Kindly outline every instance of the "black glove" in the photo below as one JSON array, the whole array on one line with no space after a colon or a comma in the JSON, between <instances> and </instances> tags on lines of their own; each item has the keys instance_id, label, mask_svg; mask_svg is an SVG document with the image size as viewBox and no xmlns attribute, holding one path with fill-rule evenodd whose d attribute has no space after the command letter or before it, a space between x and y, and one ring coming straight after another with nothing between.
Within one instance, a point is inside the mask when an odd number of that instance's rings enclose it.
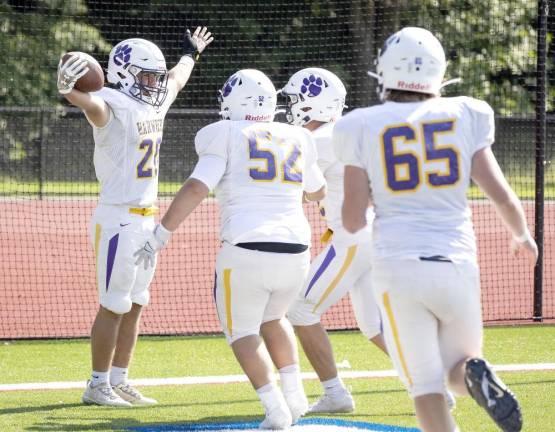
<instances>
[{"instance_id":1,"label":"black glove","mask_svg":"<svg viewBox=\"0 0 555 432\"><path fill-rule=\"evenodd\" d=\"M214 38L212 37L210 32L208 32L206 27L198 27L192 35L190 31L191 30L187 30L184 38L184 56L190 56L193 60L198 61L201 53L203 52L207 45L208 45L212 42Z\"/></svg>"},{"instance_id":2,"label":"black glove","mask_svg":"<svg viewBox=\"0 0 555 432\"><path fill-rule=\"evenodd\" d=\"M198 61L200 54L197 49L197 43L192 37L190 30L187 30L184 39L184 55L189 56L194 59L192 60Z\"/></svg>"}]
</instances>

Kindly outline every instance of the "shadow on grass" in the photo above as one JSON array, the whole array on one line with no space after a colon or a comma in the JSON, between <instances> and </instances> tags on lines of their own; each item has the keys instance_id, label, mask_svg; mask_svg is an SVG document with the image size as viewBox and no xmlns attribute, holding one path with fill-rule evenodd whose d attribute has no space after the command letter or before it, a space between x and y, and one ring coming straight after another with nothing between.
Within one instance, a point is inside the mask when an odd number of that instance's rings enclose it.
<instances>
[{"instance_id":1,"label":"shadow on grass","mask_svg":"<svg viewBox=\"0 0 555 432\"><path fill-rule=\"evenodd\" d=\"M82 407L84 403L67 403L65 404L62 403L58 404L54 404L34 406L35 407L24 406L12 408L0 409L0 416L4 415L13 414L23 414L33 412L51 411L61 409Z\"/></svg>"},{"instance_id":2,"label":"shadow on grass","mask_svg":"<svg viewBox=\"0 0 555 432\"><path fill-rule=\"evenodd\" d=\"M262 422L262 416L223 416L219 417L208 417L199 419L192 422L181 421L158 423L150 423L142 422L134 418L122 418L107 420L100 420L94 423L84 424L73 424L69 422L64 418L53 418L49 421L45 421L24 429L28 431L52 432L57 431L63 432L102 431L120 432L149 430L159 428L162 430L180 430L186 425L195 425L201 423L207 423Z\"/></svg>"}]
</instances>

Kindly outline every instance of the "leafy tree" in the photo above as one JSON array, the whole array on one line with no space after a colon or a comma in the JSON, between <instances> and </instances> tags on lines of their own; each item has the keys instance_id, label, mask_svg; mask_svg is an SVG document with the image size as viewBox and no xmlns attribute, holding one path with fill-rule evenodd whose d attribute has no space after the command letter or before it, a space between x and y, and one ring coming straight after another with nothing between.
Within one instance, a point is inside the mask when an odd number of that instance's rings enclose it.
<instances>
[{"instance_id":1,"label":"leafy tree","mask_svg":"<svg viewBox=\"0 0 555 432\"><path fill-rule=\"evenodd\" d=\"M0 56L3 60L3 78L0 82L0 106L35 107L61 107L56 85L56 68L61 54L68 51L84 51L96 55L106 53L110 48L96 28L86 22L87 8L84 0L46 0L22 2L10 2L4 0L0 2ZM14 114L0 113L0 133L3 139L0 149L0 170L3 176L22 172L21 164L38 157L38 144L35 142L48 133L48 127L41 124L41 113L22 112ZM33 116L35 121L25 123L25 128L20 127L24 117ZM52 117L53 113L43 114Z\"/></svg>"},{"instance_id":2,"label":"leafy tree","mask_svg":"<svg viewBox=\"0 0 555 432\"><path fill-rule=\"evenodd\" d=\"M374 32L382 41L392 32L405 26L419 26L429 29L439 38L445 49L448 60L447 74L451 77L462 77L463 83L445 88L445 94L463 94L487 100L500 115L532 114L534 110L534 77L536 66L536 30L537 2L529 0L422 0L418 2L397 0L386 0L376 3L376 28Z\"/></svg>"}]
</instances>

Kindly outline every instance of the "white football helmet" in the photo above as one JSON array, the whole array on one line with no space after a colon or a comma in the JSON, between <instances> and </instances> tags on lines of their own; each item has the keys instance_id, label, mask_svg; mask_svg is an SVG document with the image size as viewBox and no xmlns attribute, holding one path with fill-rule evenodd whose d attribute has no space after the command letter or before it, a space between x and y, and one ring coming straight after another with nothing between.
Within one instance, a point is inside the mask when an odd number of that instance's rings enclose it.
<instances>
[{"instance_id":1,"label":"white football helmet","mask_svg":"<svg viewBox=\"0 0 555 432\"><path fill-rule=\"evenodd\" d=\"M425 29L416 27L405 27L388 38L378 52L376 73L368 71L368 74L378 80L378 91L382 100L386 90L392 89L439 95L446 68L446 60L444 51L440 42L432 33Z\"/></svg>"},{"instance_id":2,"label":"white football helmet","mask_svg":"<svg viewBox=\"0 0 555 432\"><path fill-rule=\"evenodd\" d=\"M222 119L237 120L272 121L275 115L277 100L277 92L272 82L265 74L258 70L252 69L244 69L238 71L229 78L219 92L218 98L221 108L220 114Z\"/></svg>"},{"instance_id":3,"label":"white football helmet","mask_svg":"<svg viewBox=\"0 0 555 432\"><path fill-rule=\"evenodd\" d=\"M318 121L327 122L335 121L341 117L345 104L346 90L341 80L333 73L325 69L313 67L301 70L292 75L288 82L279 92L287 98L286 107L286 117L288 122L295 125L302 126L314 120Z\"/></svg>"},{"instance_id":4,"label":"white football helmet","mask_svg":"<svg viewBox=\"0 0 555 432\"><path fill-rule=\"evenodd\" d=\"M167 84L168 76L165 59L160 49L153 43L144 39L135 38L125 40L114 46L109 55L107 74L107 81L123 92L138 100L157 107L161 106L167 95Z\"/></svg>"}]
</instances>

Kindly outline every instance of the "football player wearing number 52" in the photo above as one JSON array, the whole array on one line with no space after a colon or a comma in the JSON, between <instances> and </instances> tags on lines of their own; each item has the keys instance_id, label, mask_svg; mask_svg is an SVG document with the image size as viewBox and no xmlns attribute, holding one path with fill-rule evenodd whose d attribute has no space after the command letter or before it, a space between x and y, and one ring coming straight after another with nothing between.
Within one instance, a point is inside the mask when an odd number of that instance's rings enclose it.
<instances>
[{"instance_id":1,"label":"football player wearing number 52","mask_svg":"<svg viewBox=\"0 0 555 432\"><path fill-rule=\"evenodd\" d=\"M179 92L185 85L200 54L213 40L207 29L198 27L192 35L187 31L184 38L184 54L176 66L168 71L162 51L153 43L139 38L125 40L114 46L109 55L107 74L108 87L89 93L77 90L75 84L87 71L87 62L76 54L61 62L58 71L58 89L70 103L82 109L92 127L95 145L94 164L100 187L99 201L90 224L90 236L95 249L98 294L100 306L91 331L92 373L83 397L85 403L123 407L156 404L155 400L144 396L127 382L128 369L138 335L141 309L149 303L149 288L154 272L154 267L144 268L135 264L134 252L145 242L155 225L156 204L158 188L159 153L162 140L164 117Z\"/></svg>"},{"instance_id":2,"label":"football player wearing number 52","mask_svg":"<svg viewBox=\"0 0 555 432\"><path fill-rule=\"evenodd\" d=\"M296 341L292 327L284 317L290 303L297 295L309 270L310 227L303 211L303 193L308 200L320 200L325 196L326 182L317 164L317 155L314 140L309 132L297 126L273 122L276 106L276 90L269 78L258 70L246 69L233 74L225 83L220 95L222 120L204 127L195 136L195 145L199 158L192 174L179 191L150 239L136 254L146 269L154 263L156 254L169 240L170 235L207 195L213 188L220 207L220 237L223 243L217 257L215 299L219 320L234 354L261 400L267 416L259 427L263 429L286 429L308 410L308 402L302 385ZM281 390L275 385L272 361L280 373Z\"/></svg>"},{"instance_id":3,"label":"football player wearing number 52","mask_svg":"<svg viewBox=\"0 0 555 432\"><path fill-rule=\"evenodd\" d=\"M376 215L373 225L372 284L384 323L384 334L388 351L399 374L414 401L417 418L424 432L453 432L458 430L443 397L444 381L458 395L470 395L505 432L519 432L522 427L522 417L518 401L482 357L482 325L479 276L476 253L476 242L466 195L471 178L490 198L512 237L511 252L524 251L532 263L537 259L538 249L528 229L522 205L504 177L491 149L494 139L494 112L486 102L468 97L440 97L446 66L445 54L439 41L426 29L407 27L389 37L378 54L376 76L383 105L355 110L339 120L334 128L332 142L338 158L346 165L344 180L345 198L342 210L343 224L348 231L355 232L367 225L365 216L368 199L372 198Z\"/></svg>"}]
</instances>

